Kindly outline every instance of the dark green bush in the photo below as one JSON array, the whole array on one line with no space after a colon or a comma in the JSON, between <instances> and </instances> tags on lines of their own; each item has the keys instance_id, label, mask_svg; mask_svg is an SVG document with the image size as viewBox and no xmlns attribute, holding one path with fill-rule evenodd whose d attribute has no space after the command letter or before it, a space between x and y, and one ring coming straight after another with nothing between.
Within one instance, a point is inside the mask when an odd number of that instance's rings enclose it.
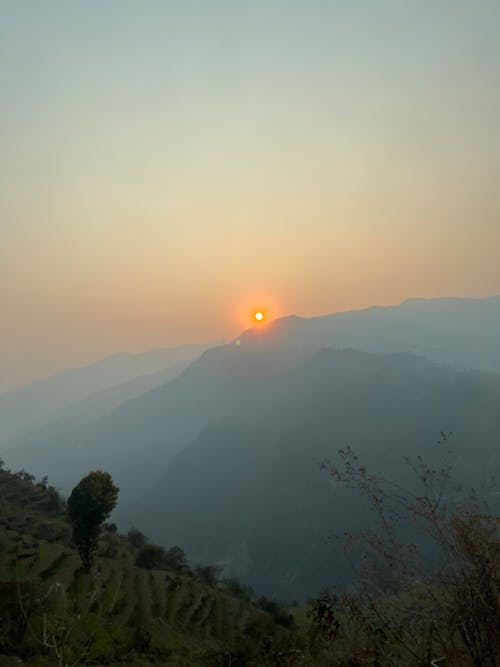
<instances>
[{"instance_id":1,"label":"dark green bush","mask_svg":"<svg viewBox=\"0 0 500 667\"><path fill-rule=\"evenodd\" d=\"M151 545L144 545L140 550L137 556L135 563L138 567L149 569L161 569L165 568L165 560L166 556L165 551L160 545L149 544Z\"/></svg>"}]
</instances>

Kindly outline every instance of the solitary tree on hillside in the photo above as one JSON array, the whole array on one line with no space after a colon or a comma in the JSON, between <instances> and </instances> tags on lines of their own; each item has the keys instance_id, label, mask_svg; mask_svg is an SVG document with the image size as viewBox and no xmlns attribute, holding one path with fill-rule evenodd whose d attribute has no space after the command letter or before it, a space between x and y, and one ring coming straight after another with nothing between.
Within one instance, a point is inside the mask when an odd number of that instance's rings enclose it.
<instances>
[{"instance_id":1,"label":"solitary tree on hillside","mask_svg":"<svg viewBox=\"0 0 500 667\"><path fill-rule=\"evenodd\" d=\"M77 546L84 570L88 572L92 564L94 553L96 549L100 526L109 516L116 505L119 489L114 485L111 477L108 473L101 471L94 471L85 476L72 491L67 503L69 517L73 527L73 540Z\"/></svg>"}]
</instances>

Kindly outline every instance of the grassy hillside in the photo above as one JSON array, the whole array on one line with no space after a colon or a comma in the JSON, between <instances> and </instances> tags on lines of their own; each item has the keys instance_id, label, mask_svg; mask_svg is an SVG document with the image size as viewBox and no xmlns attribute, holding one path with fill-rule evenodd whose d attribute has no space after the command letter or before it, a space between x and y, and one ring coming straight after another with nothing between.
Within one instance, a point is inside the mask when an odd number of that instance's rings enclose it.
<instances>
[{"instance_id":1,"label":"grassy hillside","mask_svg":"<svg viewBox=\"0 0 500 667\"><path fill-rule=\"evenodd\" d=\"M286 653L292 637L291 632L244 596L236 596L222 582L207 586L190 572L144 569L135 566L138 549L132 546L127 538L110 529L103 529L95 565L89 576L82 573L78 554L70 542L70 527L66 520L64 504L60 502L55 491L28 478L0 470L0 654L21 656L32 664L48 665L85 664L141 664L153 660L160 665L176 665L277 664L272 657L276 652Z\"/></svg>"}]
</instances>

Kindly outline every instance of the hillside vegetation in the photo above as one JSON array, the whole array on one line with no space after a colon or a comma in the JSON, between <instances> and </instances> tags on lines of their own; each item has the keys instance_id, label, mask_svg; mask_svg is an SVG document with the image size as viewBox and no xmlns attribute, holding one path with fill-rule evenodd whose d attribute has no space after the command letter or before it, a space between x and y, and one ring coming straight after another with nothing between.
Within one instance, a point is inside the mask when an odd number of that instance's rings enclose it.
<instances>
[{"instance_id":1,"label":"hillside vegetation","mask_svg":"<svg viewBox=\"0 0 500 667\"><path fill-rule=\"evenodd\" d=\"M83 573L77 552L70 542L71 530L66 518L65 505L54 489L36 481L26 474L15 474L2 470L0 476L0 654L20 656L31 664L47 665L124 663L134 665L153 660L162 665L190 665L267 664L275 652L286 652L292 634L234 584L205 583L190 571L139 568L135 564L139 551L127 538L116 533L113 525L103 528L94 569L88 576Z\"/></svg>"},{"instance_id":2,"label":"hillside vegetation","mask_svg":"<svg viewBox=\"0 0 500 667\"><path fill-rule=\"evenodd\" d=\"M343 466L323 465L336 482L354 489L374 506L374 529L361 534L347 534L347 543L363 554L351 592L339 594L333 589L310 601L308 610L293 606L293 616L270 599L257 598L235 580L219 582L211 565L189 569L178 546L166 551L157 545L151 545L138 529L131 529L126 537L118 534L113 524L103 524L91 570L86 575L79 557L71 543L66 504L45 479L38 482L25 472L0 471L0 667L28 664L40 667L90 665L162 665L166 667L382 667L428 667L433 664L457 667L498 667L500 640L500 546L498 535L499 521L481 500L449 493L456 487L449 468L433 469L419 458L410 466L423 487L419 496L369 472L350 449L339 453ZM409 519L421 526L434 543L434 564L429 568L429 550L407 541L402 528ZM339 572L333 573L339 591Z\"/></svg>"}]
</instances>

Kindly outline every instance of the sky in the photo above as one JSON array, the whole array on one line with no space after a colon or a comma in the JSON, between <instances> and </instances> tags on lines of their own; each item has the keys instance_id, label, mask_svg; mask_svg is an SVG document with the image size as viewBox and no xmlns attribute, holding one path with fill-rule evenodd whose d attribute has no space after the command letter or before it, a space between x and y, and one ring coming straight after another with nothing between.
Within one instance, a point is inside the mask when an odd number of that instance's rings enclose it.
<instances>
[{"instance_id":1,"label":"sky","mask_svg":"<svg viewBox=\"0 0 500 667\"><path fill-rule=\"evenodd\" d=\"M135 0L0 0L0 391L111 354L193 342L229 340L250 325L253 309L263 309L270 318L293 314L311 316L355 308L397 303L409 297L482 296L500 293L500 43L498 36L500 5L497 1L427 0L245 0Z\"/></svg>"}]
</instances>

